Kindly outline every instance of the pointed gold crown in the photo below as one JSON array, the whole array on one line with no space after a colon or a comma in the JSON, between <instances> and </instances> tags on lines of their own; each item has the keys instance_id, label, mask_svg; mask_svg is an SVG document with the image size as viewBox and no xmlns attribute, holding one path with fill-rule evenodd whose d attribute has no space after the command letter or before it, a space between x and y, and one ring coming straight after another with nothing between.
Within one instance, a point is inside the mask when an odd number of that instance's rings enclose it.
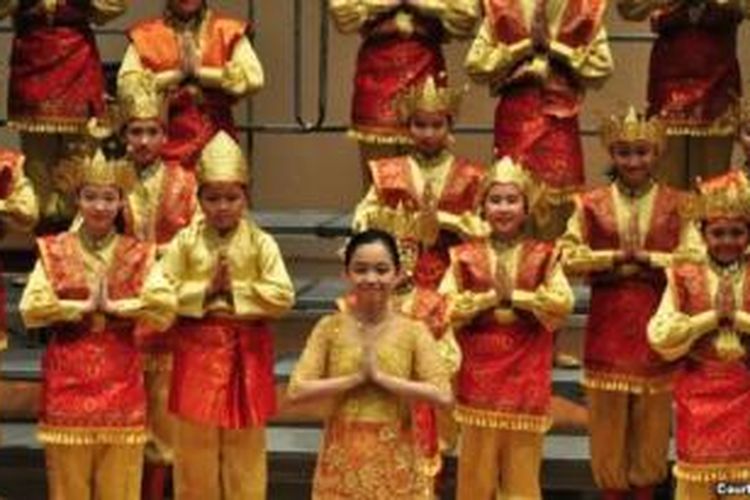
<instances>
[{"instance_id":1,"label":"pointed gold crown","mask_svg":"<svg viewBox=\"0 0 750 500\"><path fill-rule=\"evenodd\" d=\"M690 201L688 215L695 220L704 220L716 218L741 218L750 220L750 187L744 174L738 171L731 171L727 173L704 181L699 178L697 182L697 192Z\"/></svg>"},{"instance_id":2,"label":"pointed gold crown","mask_svg":"<svg viewBox=\"0 0 750 500\"><path fill-rule=\"evenodd\" d=\"M393 106L403 124L408 122L416 111L443 112L454 117L458 114L461 102L466 91L466 88L460 90L452 89L446 86L439 86L433 76L429 76L423 82L410 87L394 99Z\"/></svg>"},{"instance_id":3,"label":"pointed gold crown","mask_svg":"<svg viewBox=\"0 0 750 500\"><path fill-rule=\"evenodd\" d=\"M536 178L518 162L514 161L511 157L506 156L495 162L490 168L485 181L484 195L486 195L488 191L493 184L513 184L517 185L527 199L528 208L530 213L534 212L538 218L543 215L540 211L544 207L547 193L547 186Z\"/></svg>"},{"instance_id":4,"label":"pointed gold crown","mask_svg":"<svg viewBox=\"0 0 750 500\"><path fill-rule=\"evenodd\" d=\"M163 122L166 121L166 108L162 98L157 89L155 79L152 74L144 74L137 76L132 76L123 81L119 89L119 111L123 124L135 120L143 120L156 119Z\"/></svg>"},{"instance_id":5,"label":"pointed gold crown","mask_svg":"<svg viewBox=\"0 0 750 500\"><path fill-rule=\"evenodd\" d=\"M69 157L60 163L60 167L55 170L55 180L60 189L68 193L75 193L85 185L106 186L114 186L127 193L132 189L137 181L137 175L129 162L121 159L107 159L102 149L98 147L94 149L84 146L79 146Z\"/></svg>"},{"instance_id":6,"label":"pointed gold crown","mask_svg":"<svg viewBox=\"0 0 750 500\"><path fill-rule=\"evenodd\" d=\"M664 123L656 115L648 119L638 113L633 106L630 106L627 112L623 115L612 114L601 123L600 130L600 134L603 145L608 149L614 144L620 142L626 142L645 141L654 145L658 151L662 151L666 137L666 129Z\"/></svg>"},{"instance_id":7,"label":"pointed gold crown","mask_svg":"<svg viewBox=\"0 0 750 500\"><path fill-rule=\"evenodd\" d=\"M236 141L224 131L220 131L205 145L198 163L198 183L215 182L236 182L248 185L249 179L248 165L242 152Z\"/></svg>"}]
</instances>

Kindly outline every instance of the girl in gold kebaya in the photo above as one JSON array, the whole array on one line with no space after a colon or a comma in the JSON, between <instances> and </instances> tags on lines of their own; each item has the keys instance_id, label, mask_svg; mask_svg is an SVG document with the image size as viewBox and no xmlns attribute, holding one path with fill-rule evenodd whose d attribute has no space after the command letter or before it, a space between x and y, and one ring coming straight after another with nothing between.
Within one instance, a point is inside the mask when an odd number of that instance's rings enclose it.
<instances>
[{"instance_id":1,"label":"girl in gold kebaya","mask_svg":"<svg viewBox=\"0 0 750 500\"><path fill-rule=\"evenodd\" d=\"M737 177L723 176L699 184L699 194L690 213L699 224L707 255L702 260L677 262L668 271L668 284L658 308L648 327L648 338L652 347L668 361L681 360L675 378L676 438L677 460L673 473L677 478L676 500L703 500L747 498L747 493L734 495L718 485L744 485L750 476L750 431L747 408L750 403L750 341L750 268L747 251L750 244L750 192L745 182L739 182Z\"/></svg>"},{"instance_id":2,"label":"girl in gold kebaya","mask_svg":"<svg viewBox=\"0 0 750 500\"><path fill-rule=\"evenodd\" d=\"M293 306L294 290L275 241L247 217L248 166L238 145L226 132L219 132L203 150L198 166L198 199L204 216L196 218L172 240L159 263L165 278L154 290L163 289L176 298L178 319L173 328L173 360L169 408L177 419L174 455L175 492L178 499L241 500L266 498L265 424L276 408L273 368L273 348L269 321L282 315Z\"/></svg>"},{"instance_id":3,"label":"girl in gold kebaya","mask_svg":"<svg viewBox=\"0 0 750 500\"><path fill-rule=\"evenodd\" d=\"M94 155L70 168L82 222L78 229L38 239L40 258L31 275L20 304L20 310L27 328L50 327L53 333L43 360L43 382L38 437L45 447L50 498L57 500L108 498L126 500L137 500L140 496L140 484L146 421L146 406L141 355L136 345L134 319L141 318L160 328L168 326L159 319L170 309L168 298L153 296L146 310L144 295L146 278L155 258L155 246L117 233L116 220L122 209L125 195L134 180L128 166L107 161L101 151Z\"/></svg>"},{"instance_id":4,"label":"girl in gold kebaya","mask_svg":"<svg viewBox=\"0 0 750 500\"><path fill-rule=\"evenodd\" d=\"M611 500L630 498L631 490L637 500L651 500L655 486L666 478L670 429L672 366L662 360L647 344L646 327L657 306L666 282L664 271L681 245L686 245L692 232L681 212L686 198L684 194L654 181L654 171L664 143L664 126L657 118L645 119L631 107L627 114L612 116L602 124L601 135L613 163L614 183L583 193L576 198L576 210L569 222L563 240L565 272L586 276L592 287L584 350L584 379L589 404L591 461L595 482L603 491L604 498Z\"/></svg>"},{"instance_id":5,"label":"girl in gold kebaya","mask_svg":"<svg viewBox=\"0 0 750 500\"><path fill-rule=\"evenodd\" d=\"M561 326L573 307L573 294L563 273L554 243L536 241L525 234L528 219L542 206L541 189L521 167L507 157L496 163L489 173L482 203L482 212L491 229L491 237L466 243L451 249L451 265L441 285L441 292L447 294L450 313L462 354L462 362L457 376L455 420L462 426L458 466L458 500L524 499L541 499L539 478L544 434L550 427L551 373L555 330Z\"/></svg>"},{"instance_id":6,"label":"girl in gold kebaya","mask_svg":"<svg viewBox=\"0 0 750 500\"><path fill-rule=\"evenodd\" d=\"M432 498L432 482L424 472L424 457L415 440L408 401L417 399L448 406L452 400L448 374L432 337L423 324L401 315L392 303L392 293L401 273L400 261L395 241L390 235L378 230L369 230L351 237L345 251L346 276L352 287L352 308L322 318L309 337L304 351L292 375L288 394L293 400L333 398L333 412L327 419L324 438L319 455L313 486L313 498L317 500L358 498L369 499L424 500Z\"/></svg>"}]
</instances>

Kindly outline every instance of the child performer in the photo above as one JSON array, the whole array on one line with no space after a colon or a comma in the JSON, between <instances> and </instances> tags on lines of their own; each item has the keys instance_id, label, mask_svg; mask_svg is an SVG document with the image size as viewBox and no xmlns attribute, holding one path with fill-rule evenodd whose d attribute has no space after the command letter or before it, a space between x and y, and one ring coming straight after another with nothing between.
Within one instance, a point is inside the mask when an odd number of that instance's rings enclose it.
<instances>
[{"instance_id":1,"label":"child performer","mask_svg":"<svg viewBox=\"0 0 750 500\"><path fill-rule=\"evenodd\" d=\"M158 253L165 249L178 230L189 224L197 205L195 175L175 163L164 163L161 153L166 137L165 110L151 78L131 79L120 101L120 111L125 121L122 133L129 157L137 172L137 181L132 191L127 195L125 210L125 233L156 244ZM158 500L163 498L166 478L173 459L173 437L175 425L174 418L167 410L171 364L170 338L166 336L141 347L145 350L145 383L148 399L148 440L146 444L142 494L144 500Z\"/></svg>"},{"instance_id":2,"label":"child performer","mask_svg":"<svg viewBox=\"0 0 750 500\"><path fill-rule=\"evenodd\" d=\"M363 40L357 57L351 115L352 121L350 135L359 141L365 189L369 183L369 160L400 155L410 143L408 131L391 105L395 97L403 93L410 87L419 85L429 76L443 86L446 82L446 66L441 46L451 38L464 38L470 36L479 16L480 0L329 0L329 10L338 29L343 33L359 33Z\"/></svg>"},{"instance_id":3,"label":"child performer","mask_svg":"<svg viewBox=\"0 0 750 500\"><path fill-rule=\"evenodd\" d=\"M71 172L82 223L78 229L38 239L40 257L24 291L20 305L21 315L28 328L51 327L53 334L43 360L43 382L38 437L45 447L50 498L56 500L103 498L127 500L137 500L140 496L143 445L146 439L146 403L141 356L134 339L134 319L147 315L142 293L145 279L154 261L155 246L118 234L116 220L121 212L126 193L134 179L128 164L109 162L99 150L96 155L67 168ZM158 326L167 327L159 319L169 308L168 300L149 319Z\"/></svg>"},{"instance_id":4,"label":"child performer","mask_svg":"<svg viewBox=\"0 0 750 500\"><path fill-rule=\"evenodd\" d=\"M626 115L613 115L601 126L601 138L612 159L614 182L582 194L576 200L576 210L569 222L563 241L565 272L588 276L592 291L585 339L583 384L586 388L589 403L591 456L594 479L606 499L628 499L631 489L638 500L652 499L654 487L666 478L670 424L672 367L661 359L648 345L646 327L657 306L666 283L664 272L678 246L686 243L690 231L681 214L685 198L684 194L654 181L653 175L664 143L664 126L657 118L644 119L631 107Z\"/></svg>"},{"instance_id":5,"label":"child performer","mask_svg":"<svg viewBox=\"0 0 750 500\"><path fill-rule=\"evenodd\" d=\"M274 361L269 320L279 317L293 306L294 291L275 241L247 217L248 167L238 144L222 130L203 149L198 166L198 199L204 216L196 218L171 241L160 263L167 281L160 285L172 289L178 300L178 321L174 328L173 361L169 408L177 418L174 457L175 491L179 499L264 499L266 495L265 423L275 410Z\"/></svg>"},{"instance_id":6,"label":"child performer","mask_svg":"<svg viewBox=\"0 0 750 500\"><path fill-rule=\"evenodd\" d=\"M0 4L0 19L12 15L14 32L10 61L10 72L7 103L9 125L20 131L21 147L26 157L26 171L39 201L39 209L43 220L68 219L73 217L63 192L64 188L58 181L57 170L72 163L64 160L73 153L72 144L80 140L90 118L105 116L105 81L100 57L91 24L102 25L120 16L127 10L129 0L90 0L82 1L42 0L2 0Z\"/></svg>"},{"instance_id":7,"label":"child performer","mask_svg":"<svg viewBox=\"0 0 750 500\"><path fill-rule=\"evenodd\" d=\"M236 136L236 128L231 109L240 99L255 93L263 87L264 75L262 67L247 36L252 27L248 22L230 17L209 7L207 0L164 0L164 16L140 22L129 30L130 45L124 56L118 78L118 95L128 92L126 83L131 79L151 78L160 92L167 95L170 120L167 126L168 140L163 152L165 160L179 162L189 169L193 169L204 146L220 130Z\"/></svg>"},{"instance_id":8,"label":"child performer","mask_svg":"<svg viewBox=\"0 0 750 500\"><path fill-rule=\"evenodd\" d=\"M459 452L457 496L458 500L506 498L541 499L539 476L541 464L543 435L551 427L550 409L554 330L561 326L572 309L574 297L559 263L554 243L533 240L525 234L528 220L540 205L541 189L521 166L506 157L495 164L489 174L481 210L492 231L490 238L468 242L451 249L451 265L441 285L441 291L447 294L451 318L457 328L456 336L461 349L463 360L457 376L455 417L461 426L461 443Z\"/></svg>"},{"instance_id":9,"label":"child performer","mask_svg":"<svg viewBox=\"0 0 750 500\"><path fill-rule=\"evenodd\" d=\"M570 213L565 194L585 184L582 146L579 131L579 116L587 89L600 86L612 74L614 66L603 20L606 5L605 1L568 0L484 0L484 20L467 56L465 66L470 77L477 82L488 85L492 94L499 97L495 118L495 158L509 156L520 163L561 196L553 197L548 189L548 199L558 198L558 216L549 218L548 227L540 228L538 233L546 238L557 238L565 229L564 222Z\"/></svg>"},{"instance_id":10,"label":"child performer","mask_svg":"<svg viewBox=\"0 0 750 500\"><path fill-rule=\"evenodd\" d=\"M750 269L747 252L750 241L750 194L745 183L735 177L724 176L701 184L692 215L699 223L707 254L702 261L676 261L668 272L668 285L657 311L648 326L648 338L651 345L667 360L682 360L675 381L677 461L674 471L677 481L676 500L731 499L747 498L747 489L731 491L733 483L744 484L750 476L750 428L746 409L750 403L750 357L748 353L750 326Z\"/></svg>"},{"instance_id":11,"label":"child performer","mask_svg":"<svg viewBox=\"0 0 750 500\"><path fill-rule=\"evenodd\" d=\"M697 176L705 178L726 171L731 161L733 124L733 102L741 89L740 65L738 58L738 32L741 22L750 16L750 4L744 1L730 0L711 0L664 2L649 0L617 0L617 8L625 19L638 22L648 19L656 36L651 53L648 80L649 116L661 116L666 125L669 138L662 160L664 178L675 187L687 188Z\"/></svg>"},{"instance_id":12,"label":"child performer","mask_svg":"<svg viewBox=\"0 0 750 500\"><path fill-rule=\"evenodd\" d=\"M407 500L427 500L432 498L432 485L423 471L423 456L415 442L411 427L417 424L408 417L409 400L419 399L442 405L449 405L452 399L448 374L429 331L420 323L400 314L391 301L401 271L397 244L389 234L379 230L369 230L352 236L345 250L345 270L355 299L351 308L325 317L317 324L292 375L289 391L291 399L335 399L335 407L326 424L324 441L318 458L312 496L316 500L355 498Z\"/></svg>"}]
</instances>

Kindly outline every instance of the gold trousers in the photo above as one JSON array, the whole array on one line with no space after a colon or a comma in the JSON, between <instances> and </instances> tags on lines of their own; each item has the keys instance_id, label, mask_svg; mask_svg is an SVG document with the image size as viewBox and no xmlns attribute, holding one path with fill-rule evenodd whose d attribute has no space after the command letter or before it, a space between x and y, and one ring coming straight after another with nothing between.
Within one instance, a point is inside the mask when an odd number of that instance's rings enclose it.
<instances>
[{"instance_id":1,"label":"gold trousers","mask_svg":"<svg viewBox=\"0 0 750 500\"><path fill-rule=\"evenodd\" d=\"M169 369L169 362L171 357L168 353L160 355L149 355L149 361L153 361L154 369L144 372L144 381L148 399L147 408L148 412L147 427L148 439L145 449L145 459L147 463L164 464L172 464L174 455L173 445L176 425L176 419L168 410L168 402L171 373Z\"/></svg>"},{"instance_id":2,"label":"gold trousers","mask_svg":"<svg viewBox=\"0 0 750 500\"><path fill-rule=\"evenodd\" d=\"M627 490L633 487L649 486L658 484L666 478L668 470L667 462L670 433L672 396L669 392L647 395L639 395L623 392L598 390L588 388L587 393L589 405L590 437L590 447L593 475L597 486L602 489Z\"/></svg>"},{"instance_id":3,"label":"gold trousers","mask_svg":"<svg viewBox=\"0 0 750 500\"><path fill-rule=\"evenodd\" d=\"M139 500L143 459L143 445L56 445L46 444L45 454L50 500Z\"/></svg>"},{"instance_id":4,"label":"gold trousers","mask_svg":"<svg viewBox=\"0 0 750 500\"><path fill-rule=\"evenodd\" d=\"M657 176L663 179L672 186L683 189L691 189L694 185L695 179L698 175L704 179L727 171L730 165L734 138L730 136L724 137L695 137L673 136L668 138L665 150L659 161Z\"/></svg>"},{"instance_id":5,"label":"gold trousers","mask_svg":"<svg viewBox=\"0 0 750 500\"><path fill-rule=\"evenodd\" d=\"M706 483L692 482L678 479L675 494L675 500L737 500L750 498L750 495L732 495L720 494L721 488L716 487L719 485L712 483Z\"/></svg>"},{"instance_id":6,"label":"gold trousers","mask_svg":"<svg viewBox=\"0 0 750 500\"><path fill-rule=\"evenodd\" d=\"M204 425L194 424L177 418L174 465L174 479L176 500L264 500L266 496L267 473L265 428L250 428L238 430L230 430Z\"/></svg>"},{"instance_id":7,"label":"gold trousers","mask_svg":"<svg viewBox=\"0 0 750 500\"><path fill-rule=\"evenodd\" d=\"M543 449L543 434L530 432L502 430L466 425L462 425L458 463L458 477L457 500L541 500L540 473Z\"/></svg>"}]
</instances>

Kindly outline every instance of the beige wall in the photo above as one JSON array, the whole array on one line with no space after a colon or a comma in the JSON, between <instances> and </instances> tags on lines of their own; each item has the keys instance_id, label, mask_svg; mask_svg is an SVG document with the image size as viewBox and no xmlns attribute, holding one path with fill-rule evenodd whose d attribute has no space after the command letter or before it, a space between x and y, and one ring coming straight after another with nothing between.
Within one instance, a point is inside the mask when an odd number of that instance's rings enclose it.
<instances>
[{"instance_id":1,"label":"beige wall","mask_svg":"<svg viewBox=\"0 0 750 500\"><path fill-rule=\"evenodd\" d=\"M255 206L265 208L349 208L359 197L359 171L356 144L337 133L298 135L261 133L256 135L253 156ZM256 0L255 17L257 31L255 45L267 73L267 87L253 99L254 121L262 123L293 124L292 91L293 44L292 0ZM600 91L592 92L587 99L582 121L584 129L595 127L599 116L624 103L644 104L647 60L650 42L613 43L617 68L615 74ZM329 46L328 124L343 124L347 122L354 60L359 37L339 35L331 26ZM304 115L309 121L315 118L317 104L318 26L321 13L319 0L302 0L304 45ZM483 87L472 87L459 120L460 124L491 126L495 103ZM491 138L489 134L459 135L456 148L460 153L484 160L490 159ZM588 137L584 139L589 182L600 182L606 161L596 139ZM135 0L129 13L107 27L122 29L138 19L160 13L162 2ZM467 81L460 66L469 42L458 42L447 47L452 82ZM122 35L99 35L100 46L104 60L117 60L123 53L126 43ZM648 32L647 24L623 23L611 5L608 15L608 28L611 34ZM247 16L248 8L245 0L212 0L214 6L240 16ZM744 26L739 44L741 64L746 73L750 70L750 34ZM15 134L0 129L0 144L16 145ZM0 80L0 95L4 96L8 72L6 55ZM9 53L9 34L0 36L0 55ZM240 122L246 122L247 110L243 104L236 112Z\"/></svg>"}]
</instances>

